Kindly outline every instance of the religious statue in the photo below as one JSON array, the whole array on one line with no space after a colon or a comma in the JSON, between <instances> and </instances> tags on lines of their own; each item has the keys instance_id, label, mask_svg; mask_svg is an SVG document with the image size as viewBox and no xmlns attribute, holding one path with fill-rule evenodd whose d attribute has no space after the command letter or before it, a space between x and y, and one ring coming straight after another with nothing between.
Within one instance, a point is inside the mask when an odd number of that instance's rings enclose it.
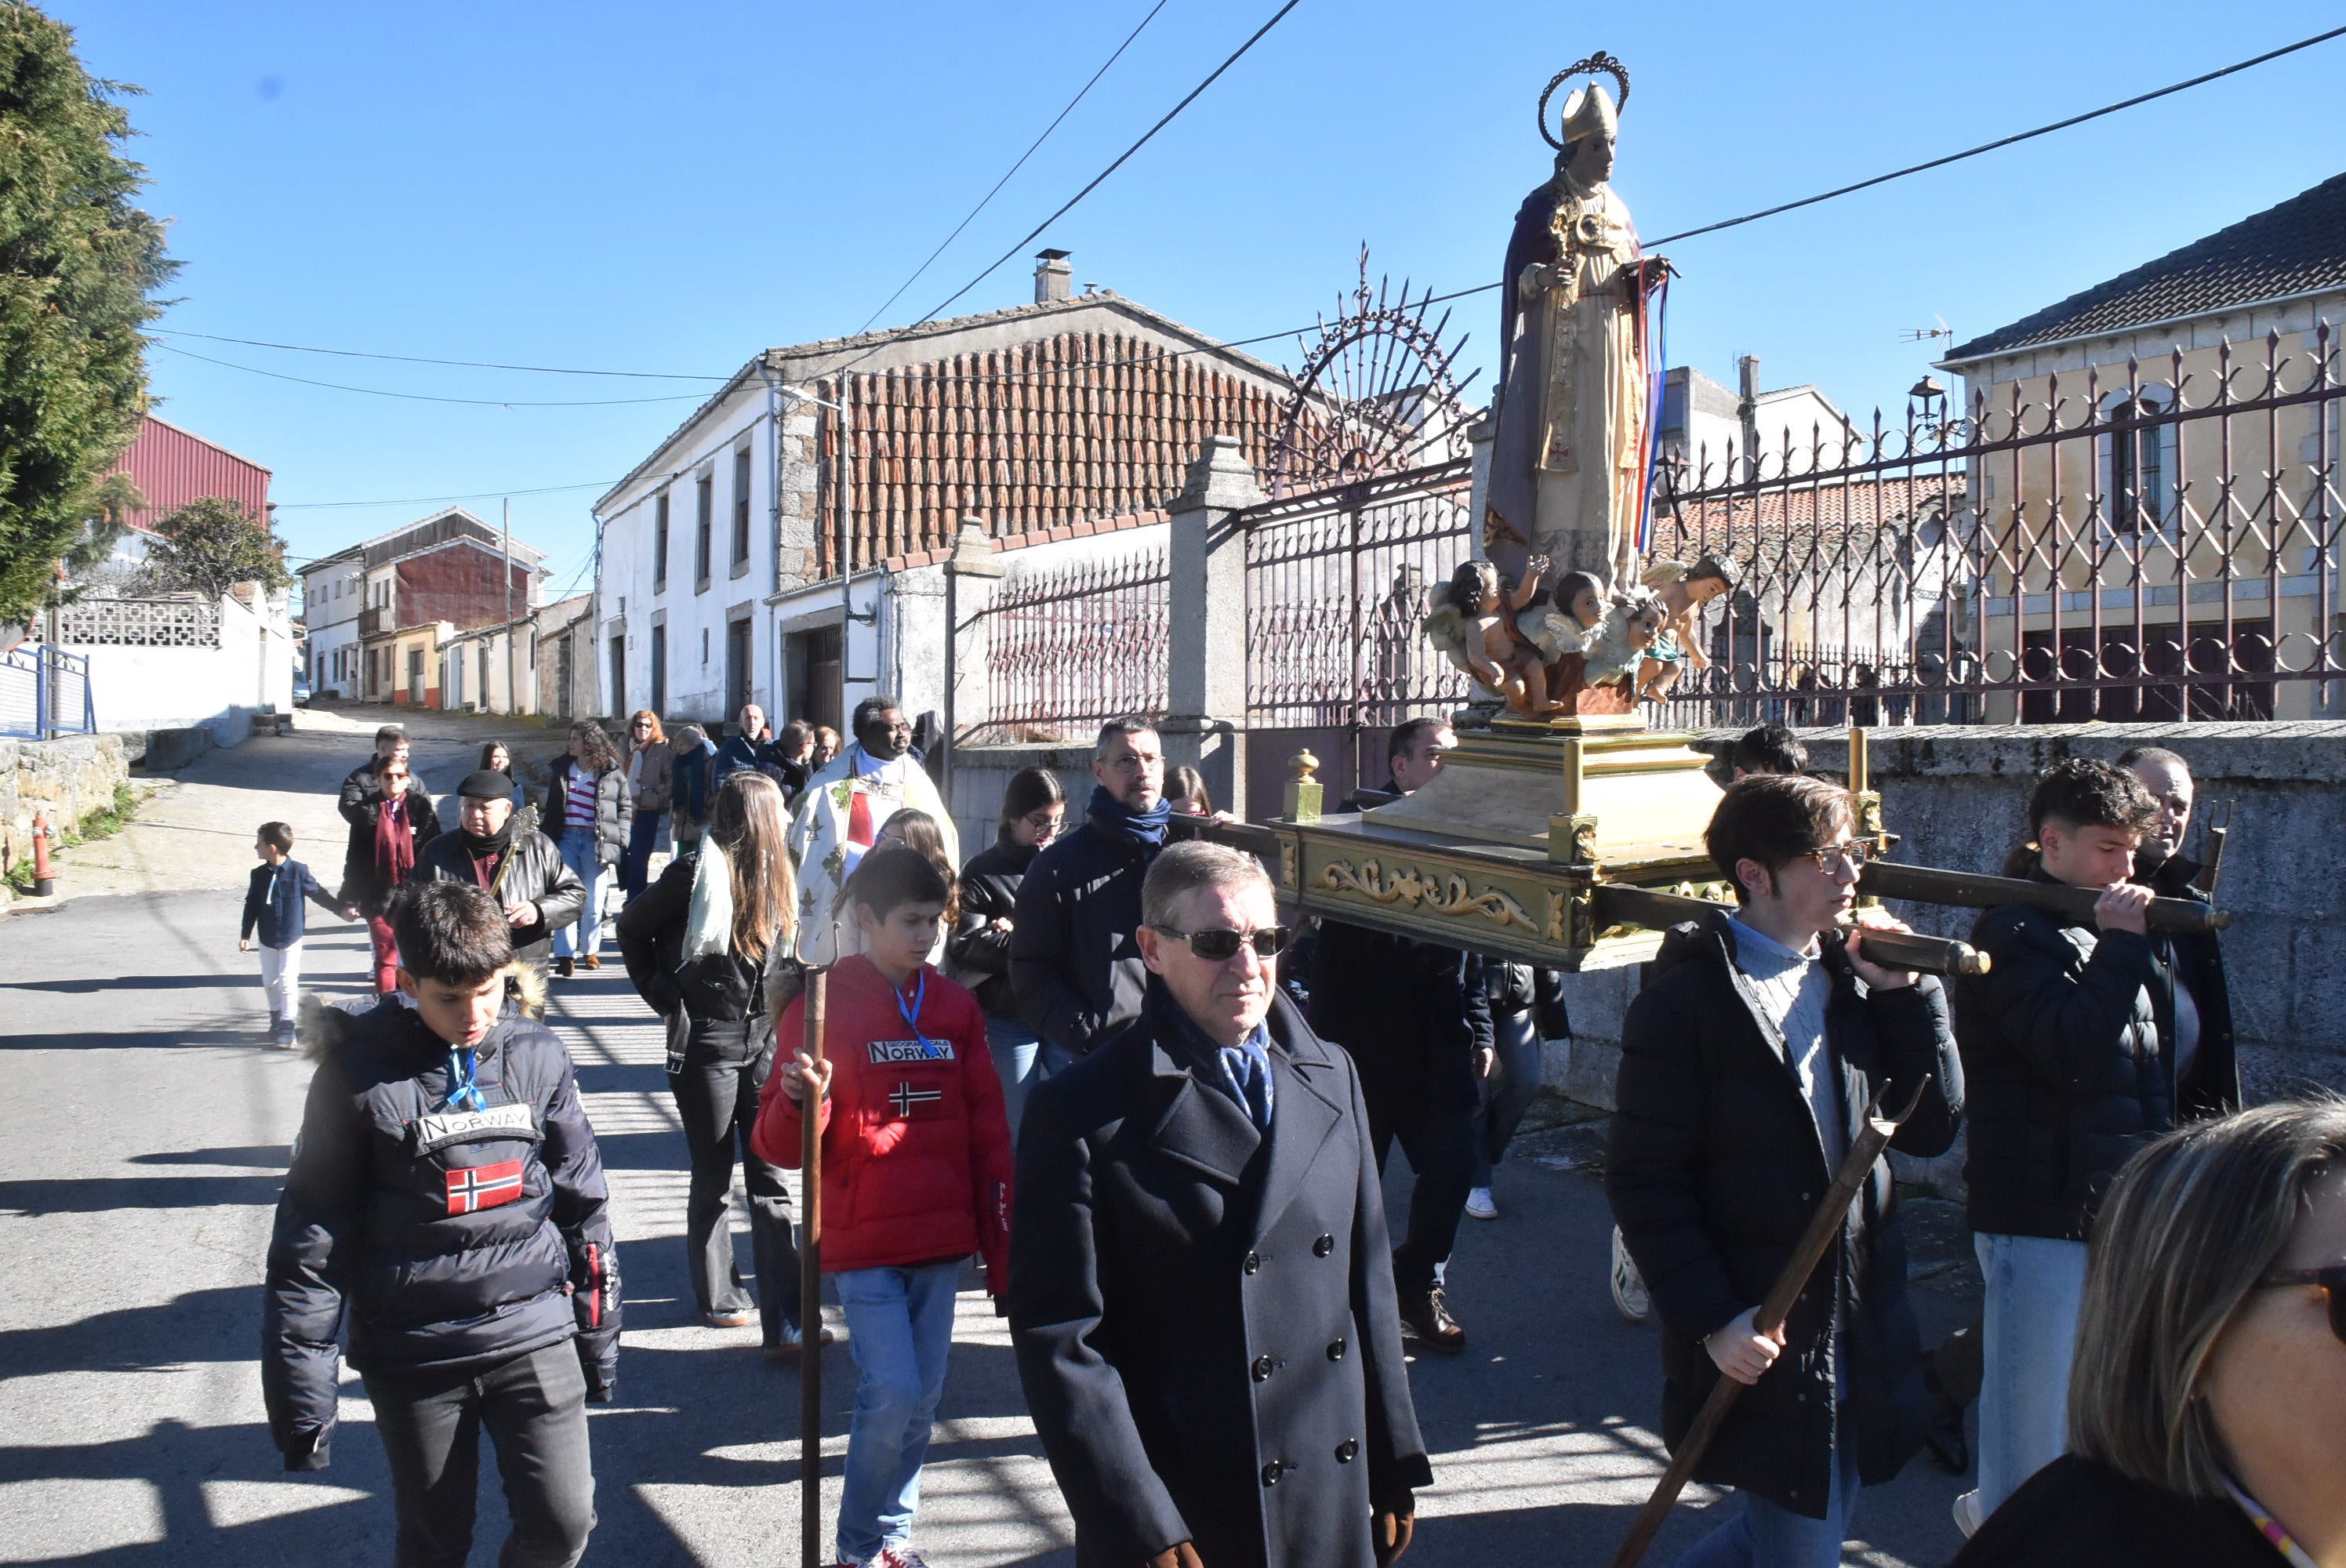
<instances>
[{"instance_id":1,"label":"religious statue","mask_svg":"<svg viewBox=\"0 0 2346 1568\"><path fill-rule=\"evenodd\" d=\"M1642 256L1628 210L1608 185L1614 164L1618 109L1602 85L1594 82L1571 93L1564 105L1560 137L1549 135L1545 109L1557 87L1574 76L1610 74L1626 106L1630 85L1621 62L1599 52L1556 76L1539 102L1540 133L1557 151L1554 177L1527 196L1515 219L1503 276L1502 384L1484 516L1484 549L1504 566L1516 552L1545 552L1564 567L1629 583L1646 503L1654 419L1653 320L1668 262Z\"/></svg>"},{"instance_id":2,"label":"religious statue","mask_svg":"<svg viewBox=\"0 0 2346 1568\"><path fill-rule=\"evenodd\" d=\"M1516 716L1545 717L1564 708L1548 695L1545 665L1539 649L1517 633L1514 618L1537 596L1539 578L1549 564L1536 555L1529 558L1520 582L1507 585L1491 561L1477 559L1462 563L1424 622L1425 636L1464 671Z\"/></svg>"},{"instance_id":3,"label":"religious statue","mask_svg":"<svg viewBox=\"0 0 2346 1568\"><path fill-rule=\"evenodd\" d=\"M1648 588L1637 587L1614 595L1584 657L1583 677L1587 687L1618 687L1624 710L1637 693L1639 677L1658 640L1668 613L1661 599Z\"/></svg>"}]
</instances>

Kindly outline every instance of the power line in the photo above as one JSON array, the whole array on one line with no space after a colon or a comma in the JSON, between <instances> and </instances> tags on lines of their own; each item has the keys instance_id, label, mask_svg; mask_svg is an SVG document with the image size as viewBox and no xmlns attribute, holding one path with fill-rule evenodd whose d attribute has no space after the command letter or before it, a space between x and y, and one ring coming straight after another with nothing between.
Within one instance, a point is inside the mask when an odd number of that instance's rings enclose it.
<instances>
[{"instance_id":1,"label":"power line","mask_svg":"<svg viewBox=\"0 0 2346 1568\"><path fill-rule=\"evenodd\" d=\"M229 361L163 343L152 343L148 346L194 360L264 377L332 390L403 400L498 408L607 406L706 400L707 392L697 392L657 397L606 400L571 400L544 401L483 399L414 393L329 382Z\"/></svg>"},{"instance_id":2,"label":"power line","mask_svg":"<svg viewBox=\"0 0 2346 1568\"><path fill-rule=\"evenodd\" d=\"M732 378L725 375L553 367L412 356L301 345L169 329L147 328L148 335L181 337L290 351L420 364L578 376L725 382Z\"/></svg>"},{"instance_id":3,"label":"power line","mask_svg":"<svg viewBox=\"0 0 2346 1568\"><path fill-rule=\"evenodd\" d=\"M425 497L310 503L272 503L273 510L357 508L395 505L422 505L469 500L529 496L607 487L612 482L606 481L515 490L495 490Z\"/></svg>"},{"instance_id":4,"label":"power line","mask_svg":"<svg viewBox=\"0 0 2346 1568\"><path fill-rule=\"evenodd\" d=\"M1298 5L1301 0L1288 0L1275 14L1142 136L1058 209L963 286L913 323L874 344L831 373L840 374L898 337L929 322L977 286L1060 218L1066 214L1142 148Z\"/></svg>"},{"instance_id":5,"label":"power line","mask_svg":"<svg viewBox=\"0 0 2346 1568\"><path fill-rule=\"evenodd\" d=\"M909 289L974 219L1076 107L1168 2L1159 0L1061 111L952 231L895 290L877 308L857 331L860 336Z\"/></svg>"}]
</instances>

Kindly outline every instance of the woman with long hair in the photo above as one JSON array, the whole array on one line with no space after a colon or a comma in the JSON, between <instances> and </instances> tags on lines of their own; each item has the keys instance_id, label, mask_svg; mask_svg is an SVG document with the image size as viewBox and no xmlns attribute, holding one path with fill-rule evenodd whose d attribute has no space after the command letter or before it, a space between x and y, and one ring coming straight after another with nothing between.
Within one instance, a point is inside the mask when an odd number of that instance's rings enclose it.
<instances>
[{"instance_id":1,"label":"woman with long hair","mask_svg":"<svg viewBox=\"0 0 2346 1568\"><path fill-rule=\"evenodd\" d=\"M2035 1472L1979 1527L1952 1568L2269 1568L2346 1562L2346 1099L2323 1092L2188 1125L2147 1145L2121 1169L2095 1217L2066 1405L2068 1451Z\"/></svg>"},{"instance_id":2,"label":"woman with long hair","mask_svg":"<svg viewBox=\"0 0 2346 1568\"><path fill-rule=\"evenodd\" d=\"M1032 861L1058 834L1065 818L1065 793L1057 777L1046 768L1026 768L1014 775L1005 791L995 843L970 859L961 872L959 916L946 942L951 975L972 991L984 1009L986 1037L1004 1089L1005 1112L1015 1137L1027 1092L1038 1074L1039 1039L1020 1017L1009 976L1009 952L1018 890Z\"/></svg>"},{"instance_id":3,"label":"woman with long hair","mask_svg":"<svg viewBox=\"0 0 2346 1568\"><path fill-rule=\"evenodd\" d=\"M634 819L621 869L620 882L624 896L631 899L645 890L650 857L658 850L670 804L672 750L657 715L646 708L632 714L626 748L627 778L634 803Z\"/></svg>"},{"instance_id":4,"label":"woman with long hair","mask_svg":"<svg viewBox=\"0 0 2346 1568\"><path fill-rule=\"evenodd\" d=\"M1200 772L1193 767L1183 765L1168 769L1166 775L1165 796L1174 814L1210 817L1216 812L1209 789Z\"/></svg>"},{"instance_id":5,"label":"woman with long hair","mask_svg":"<svg viewBox=\"0 0 2346 1568\"><path fill-rule=\"evenodd\" d=\"M598 724L583 719L570 726L567 752L550 766L541 830L556 840L565 861L577 873L586 889L586 901L575 931L566 925L554 932L556 973L566 977L574 973L574 957L591 971L600 967L603 869L618 865L629 837L634 805L626 773L617 752Z\"/></svg>"},{"instance_id":6,"label":"woman with long hair","mask_svg":"<svg viewBox=\"0 0 2346 1568\"><path fill-rule=\"evenodd\" d=\"M620 913L617 934L631 982L668 1025L668 1074L691 1157L687 1223L688 1268L697 1305L710 1327L737 1328L749 1323L751 1307L735 1256L727 1212L737 1154L746 1176L758 1309L766 1353L775 1359L796 1354L800 1342L799 1268L781 1172L750 1149L760 1096L773 1067L775 1043L763 978L770 956L789 951L796 934L795 884L785 844L788 821L780 788L760 773L739 769L718 789L706 835Z\"/></svg>"},{"instance_id":7,"label":"woman with long hair","mask_svg":"<svg viewBox=\"0 0 2346 1568\"><path fill-rule=\"evenodd\" d=\"M412 872L417 854L441 830L433 799L422 782L412 776L404 750L377 762L373 784L355 804L346 803L341 808L350 825L343 877L338 896L345 905L355 905L366 920L372 938L373 982L379 995L395 991L398 962L395 940L386 914L390 895Z\"/></svg>"}]
</instances>

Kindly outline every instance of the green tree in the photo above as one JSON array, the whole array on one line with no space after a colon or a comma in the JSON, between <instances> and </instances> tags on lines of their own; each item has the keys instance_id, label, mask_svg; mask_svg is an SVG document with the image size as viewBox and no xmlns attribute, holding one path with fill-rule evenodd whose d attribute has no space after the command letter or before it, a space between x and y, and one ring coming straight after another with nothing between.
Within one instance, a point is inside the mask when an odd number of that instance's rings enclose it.
<instances>
[{"instance_id":1,"label":"green tree","mask_svg":"<svg viewBox=\"0 0 2346 1568\"><path fill-rule=\"evenodd\" d=\"M67 547L65 558L70 575L83 577L107 563L126 528L129 513L145 510L149 503L128 473L117 471L108 473L93 491L84 528Z\"/></svg>"},{"instance_id":2,"label":"green tree","mask_svg":"<svg viewBox=\"0 0 2346 1568\"><path fill-rule=\"evenodd\" d=\"M160 592L191 591L216 600L239 584L257 581L271 591L289 587L292 579L283 565L279 545L239 502L218 497L197 498L161 521L148 546L145 587Z\"/></svg>"},{"instance_id":3,"label":"green tree","mask_svg":"<svg viewBox=\"0 0 2346 1568\"><path fill-rule=\"evenodd\" d=\"M144 169L118 151L133 131L117 100L138 89L88 76L75 56L71 30L21 0L0 0L0 622L29 619L49 591L56 560L66 555L94 512L97 484L135 434L146 404L143 327L158 311L148 296L177 270L165 252L162 227L134 200L145 182Z\"/></svg>"}]
</instances>

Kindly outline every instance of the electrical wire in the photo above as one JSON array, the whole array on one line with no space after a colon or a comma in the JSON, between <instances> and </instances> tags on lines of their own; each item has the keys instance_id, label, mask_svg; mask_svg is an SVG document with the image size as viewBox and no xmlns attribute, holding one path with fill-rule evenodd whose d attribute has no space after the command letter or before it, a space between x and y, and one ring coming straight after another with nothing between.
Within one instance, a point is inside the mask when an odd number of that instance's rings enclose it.
<instances>
[{"instance_id":1,"label":"electrical wire","mask_svg":"<svg viewBox=\"0 0 2346 1568\"><path fill-rule=\"evenodd\" d=\"M380 506L432 504L453 502L531 496L609 487L613 480L515 490L496 490L423 497L312 503L272 503L273 510L358 508Z\"/></svg>"},{"instance_id":2,"label":"electrical wire","mask_svg":"<svg viewBox=\"0 0 2346 1568\"><path fill-rule=\"evenodd\" d=\"M1084 199L1158 135L1298 5L1301 0L1287 0L1277 12L1145 133L1060 207L955 291L913 322L874 343L830 373L840 374L898 338L931 321L977 286Z\"/></svg>"},{"instance_id":3,"label":"electrical wire","mask_svg":"<svg viewBox=\"0 0 2346 1568\"><path fill-rule=\"evenodd\" d=\"M647 398L541 401L468 398L407 392L329 382L229 361L163 343L150 343L150 347L224 368L314 387L401 400L499 408L563 408L706 401L707 392L694 392Z\"/></svg>"},{"instance_id":4,"label":"electrical wire","mask_svg":"<svg viewBox=\"0 0 2346 1568\"><path fill-rule=\"evenodd\" d=\"M724 382L732 378L723 375L554 367L413 356L301 345L171 329L147 328L148 335L181 337L291 351L410 363L576 376Z\"/></svg>"},{"instance_id":5,"label":"electrical wire","mask_svg":"<svg viewBox=\"0 0 2346 1568\"><path fill-rule=\"evenodd\" d=\"M912 274L877 308L855 333L860 336L909 289L969 226L1076 107L1169 1L1158 0L1092 76L1010 168Z\"/></svg>"}]
</instances>

